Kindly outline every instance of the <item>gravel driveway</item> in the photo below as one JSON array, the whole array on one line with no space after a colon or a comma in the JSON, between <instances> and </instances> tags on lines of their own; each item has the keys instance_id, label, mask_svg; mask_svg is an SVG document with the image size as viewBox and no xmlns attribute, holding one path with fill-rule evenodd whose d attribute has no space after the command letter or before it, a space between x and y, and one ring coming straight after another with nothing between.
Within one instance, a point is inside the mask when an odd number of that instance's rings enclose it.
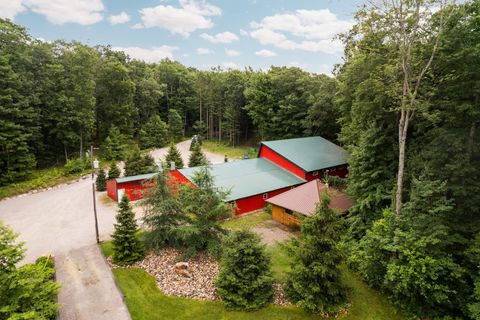
<instances>
[{"instance_id":1,"label":"gravel driveway","mask_svg":"<svg viewBox=\"0 0 480 320\"><path fill-rule=\"evenodd\" d=\"M188 166L188 161L190 154L189 148L192 140L187 140L177 144L177 147L181 154L185 166ZM224 162L224 155L209 152L202 150L206 157L209 162L213 164L222 163ZM168 152L168 148L163 148L159 149L156 149L150 152L151 156L154 158L157 163L164 160L165 156Z\"/></svg>"},{"instance_id":2,"label":"gravel driveway","mask_svg":"<svg viewBox=\"0 0 480 320\"><path fill-rule=\"evenodd\" d=\"M62 287L59 297L59 302L62 306L60 313L60 319L112 319L121 320L130 318L122 299L121 294L114 283L112 275L95 243L95 236L92 194L92 180L88 178L74 183L38 193L7 199L0 202L0 219L20 233L19 240L25 242L27 250L25 262L32 262L41 255L53 253L57 267L57 277ZM106 204L100 200L104 193L97 193L97 209L100 239L105 240L109 239L115 220L116 204ZM177 144L184 160L188 163L190 140ZM223 156L207 152L206 157L213 163L223 162ZM166 154L168 148L163 148L152 151L152 155L158 160Z\"/></svg>"}]
</instances>

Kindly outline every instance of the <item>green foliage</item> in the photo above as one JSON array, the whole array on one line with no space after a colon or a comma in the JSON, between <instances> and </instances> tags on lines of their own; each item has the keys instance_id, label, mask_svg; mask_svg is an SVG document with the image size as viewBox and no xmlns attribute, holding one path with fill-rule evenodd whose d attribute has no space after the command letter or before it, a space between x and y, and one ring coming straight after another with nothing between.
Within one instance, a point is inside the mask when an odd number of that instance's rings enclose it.
<instances>
[{"instance_id":1,"label":"green foliage","mask_svg":"<svg viewBox=\"0 0 480 320\"><path fill-rule=\"evenodd\" d=\"M101 168L98 172L96 182L96 187L97 191L106 191L106 186L107 178L104 170L102 169Z\"/></svg>"},{"instance_id":2,"label":"green foliage","mask_svg":"<svg viewBox=\"0 0 480 320\"><path fill-rule=\"evenodd\" d=\"M112 163L110 168L108 172L108 179L110 180L118 178L120 175L120 171L117 164L116 163Z\"/></svg>"},{"instance_id":3,"label":"green foliage","mask_svg":"<svg viewBox=\"0 0 480 320\"><path fill-rule=\"evenodd\" d=\"M192 151L190 155L189 160L188 166L190 167L194 167L208 165L208 161L202 151L200 143L195 143L192 149Z\"/></svg>"},{"instance_id":4,"label":"green foliage","mask_svg":"<svg viewBox=\"0 0 480 320\"><path fill-rule=\"evenodd\" d=\"M182 118L176 109L169 109L168 114L168 127L171 141L176 141L180 140L183 136L183 122Z\"/></svg>"},{"instance_id":5,"label":"green foliage","mask_svg":"<svg viewBox=\"0 0 480 320\"><path fill-rule=\"evenodd\" d=\"M103 144L102 149L102 156L107 160L122 160L124 152L124 135L122 135L119 129L114 124L110 128L109 133Z\"/></svg>"},{"instance_id":6,"label":"green foliage","mask_svg":"<svg viewBox=\"0 0 480 320\"><path fill-rule=\"evenodd\" d=\"M177 234L177 230L178 226L186 222L187 218L184 212L184 209L178 198L176 192L172 189L170 177L164 170L155 176L155 186L146 193L141 203L144 210L144 223L150 231L145 236L145 241L150 248L159 249L167 245L178 247L182 245Z\"/></svg>"},{"instance_id":7,"label":"green foliage","mask_svg":"<svg viewBox=\"0 0 480 320\"><path fill-rule=\"evenodd\" d=\"M217 293L229 309L250 310L257 309L264 306L272 300L273 296L273 289L272 285L274 280L270 268L270 258L265 251L266 247L262 244L258 235L250 231L244 230L232 232L224 239L222 253L222 257L220 263L220 272L215 284L217 289Z\"/></svg>"},{"instance_id":8,"label":"green foliage","mask_svg":"<svg viewBox=\"0 0 480 320\"><path fill-rule=\"evenodd\" d=\"M171 143L167 154L165 158L165 164L167 168L170 168L171 161L175 163L175 167L176 169L180 169L184 167L184 164L181 155L179 151L176 147L174 143Z\"/></svg>"},{"instance_id":9,"label":"green foliage","mask_svg":"<svg viewBox=\"0 0 480 320\"><path fill-rule=\"evenodd\" d=\"M292 239L288 247L292 260L291 270L287 275L287 279L284 287L287 297L293 302L310 312L334 312L347 301L346 290L341 280L339 265L343 258L343 255L339 248L339 244L342 233L342 222L336 212L329 208L330 200L328 195L324 195L313 216L306 218L301 225L301 234L298 239Z\"/></svg>"},{"instance_id":10,"label":"green foliage","mask_svg":"<svg viewBox=\"0 0 480 320\"><path fill-rule=\"evenodd\" d=\"M180 186L180 200L184 211L189 219L186 224L178 228L178 235L186 247L186 255L193 255L199 251L205 250L214 255L218 255L220 252L221 235L225 234L225 230L221 227L220 221L231 216L233 207L225 202L227 193L214 187L213 178L210 167L205 166L198 169L195 173L192 182L196 187L192 188L191 186L183 185Z\"/></svg>"},{"instance_id":11,"label":"green foliage","mask_svg":"<svg viewBox=\"0 0 480 320\"><path fill-rule=\"evenodd\" d=\"M471 242L467 251L466 252L466 256L473 272L471 274L473 285L473 291L471 294L471 298L467 306L468 314L471 318L476 320L480 319L480 231Z\"/></svg>"},{"instance_id":12,"label":"green foliage","mask_svg":"<svg viewBox=\"0 0 480 320\"><path fill-rule=\"evenodd\" d=\"M16 244L17 235L0 221L0 319L55 319L58 308L56 302L59 285L53 281L53 276L55 272L52 259L44 257L40 258L33 264L27 264L18 268L14 265L23 258L23 243Z\"/></svg>"},{"instance_id":13,"label":"green foliage","mask_svg":"<svg viewBox=\"0 0 480 320\"><path fill-rule=\"evenodd\" d=\"M135 236L139 230L135 218L135 216L130 206L127 196L124 195L119 205L119 211L116 217L117 222L114 226L114 231L112 235L113 241L113 262L120 265L128 265L140 260L145 256L145 249L142 242Z\"/></svg>"},{"instance_id":14,"label":"green foliage","mask_svg":"<svg viewBox=\"0 0 480 320\"><path fill-rule=\"evenodd\" d=\"M160 116L154 114L143 126L139 133L139 143L142 148L157 148L164 147L168 141L169 132L167 124L161 120Z\"/></svg>"},{"instance_id":15,"label":"green foliage","mask_svg":"<svg viewBox=\"0 0 480 320\"><path fill-rule=\"evenodd\" d=\"M125 176L131 176L143 174L150 173L158 171L158 167L155 163L153 158L149 154L142 155L138 147L139 146L135 146L127 157L124 168L125 172Z\"/></svg>"},{"instance_id":16,"label":"green foliage","mask_svg":"<svg viewBox=\"0 0 480 320\"><path fill-rule=\"evenodd\" d=\"M67 174L76 174L81 173L88 169L91 165L89 159L84 159L76 158L74 159L68 160L64 167L64 172Z\"/></svg>"}]
</instances>

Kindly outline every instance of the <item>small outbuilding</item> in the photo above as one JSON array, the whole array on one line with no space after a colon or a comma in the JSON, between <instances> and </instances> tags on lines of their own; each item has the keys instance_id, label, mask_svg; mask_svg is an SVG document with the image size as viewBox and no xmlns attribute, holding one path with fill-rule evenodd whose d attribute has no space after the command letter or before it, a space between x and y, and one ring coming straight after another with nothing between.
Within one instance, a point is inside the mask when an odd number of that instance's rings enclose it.
<instances>
[{"instance_id":1,"label":"small outbuilding","mask_svg":"<svg viewBox=\"0 0 480 320\"><path fill-rule=\"evenodd\" d=\"M336 210L340 214L346 214L355 201L335 188L329 187L318 179L316 179L290 190L266 200L272 207L272 218L277 221L285 225L292 227L299 227L301 223L302 218L310 216L314 214L317 205L320 201L323 193L328 190L330 197L330 208Z\"/></svg>"},{"instance_id":2,"label":"small outbuilding","mask_svg":"<svg viewBox=\"0 0 480 320\"><path fill-rule=\"evenodd\" d=\"M107 193L110 198L118 202L120 202L124 194L126 194L130 201L138 200L142 198L142 191L152 186L153 186L153 180L154 176L159 173L150 173L146 174L117 178L107 181Z\"/></svg>"}]
</instances>

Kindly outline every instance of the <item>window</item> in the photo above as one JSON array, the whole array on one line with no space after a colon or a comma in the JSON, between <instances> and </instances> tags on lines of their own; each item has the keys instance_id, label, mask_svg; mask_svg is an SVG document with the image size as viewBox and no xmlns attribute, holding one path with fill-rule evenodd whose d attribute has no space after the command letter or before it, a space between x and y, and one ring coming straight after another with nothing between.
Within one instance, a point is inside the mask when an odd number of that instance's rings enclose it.
<instances>
[{"instance_id":1,"label":"window","mask_svg":"<svg viewBox=\"0 0 480 320\"><path fill-rule=\"evenodd\" d=\"M263 200L269 199L268 198L268 193L264 193L263 196Z\"/></svg>"},{"instance_id":2,"label":"window","mask_svg":"<svg viewBox=\"0 0 480 320\"><path fill-rule=\"evenodd\" d=\"M318 176L319 172L317 171L313 171L312 176Z\"/></svg>"}]
</instances>

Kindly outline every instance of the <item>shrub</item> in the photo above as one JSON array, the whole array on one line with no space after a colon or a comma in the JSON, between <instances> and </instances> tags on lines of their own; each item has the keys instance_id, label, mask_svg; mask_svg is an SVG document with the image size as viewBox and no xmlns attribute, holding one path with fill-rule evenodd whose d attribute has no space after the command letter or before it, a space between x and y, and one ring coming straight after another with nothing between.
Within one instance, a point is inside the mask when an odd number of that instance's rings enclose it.
<instances>
[{"instance_id":1,"label":"shrub","mask_svg":"<svg viewBox=\"0 0 480 320\"><path fill-rule=\"evenodd\" d=\"M338 246L342 232L342 222L336 212L329 207L330 199L325 193L313 216L306 218L301 225L301 233L298 239L292 239L287 248L292 257L291 271L287 273L287 278L284 288L288 298L308 312L336 312L338 307L346 302L346 290L341 281L341 273L338 267L343 258Z\"/></svg>"},{"instance_id":2,"label":"shrub","mask_svg":"<svg viewBox=\"0 0 480 320\"><path fill-rule=\"evenodd\" d=\"M143 174L150 173L158 171L158 168L153 159L150 155L142 155L138 147L136 145L132 150L125 163L125 176L131 176Z\"/></svg>"},{"instance_id":3,"label":"shrub","mask_svg":"<svg viewBox=\"0 0 480 320\"><path fill-rule=\"evenodd\" d=\"M101 192L106 190L106 175L104 170L102 169L100 169L97 176L96 183L96 189Z\"/></svg>"},{"instance_id":4,"label":"shrub","mask_svg":"<svg viewBox=\"0 0 480 320\"><path fill-rule=\"evenodd\" d=\"M72 174L81 173L85 170L89 168L91 164L90 163L88 159L84 159L76 158L74 159L68 160L64 167L64 172L67 174Z\"/></svg>"},{"instance_id":5,"label":"shrub","mask_svg":"<svg viewBox=\"0 0 480 320\"><path fill-rule=\"evenodd\" d=\"M265 250L265 245L261 244L260 237L256 234L246 230L232 232L227 236L223 244L222 257L220 263L220 271L219 276L215 283L218 295L221 297L227 308L233 309L250 310L262 307L271 301L273 296L273 289L272 285L274 281L273 275L270 268L270 258Z\"/></svg>"},{"instance_id":6,"label":"shrub","mask_svg":"<svg viewBox=\"0 0 480 320\"><path fill-rule=\"evenodd\" d=\"M58 308L56 301L59 285L53 281L54 269L53 262L48 258L44 257L40 258L33 264L27 264L16 269L15 264L23 258L23 243L15 244L17 235L11 231L11 229L3 225L0 220L0 251L2 255L0 258L0 319L55 319Z\"/></svg>"},{"instance_id":7,"label":"shrub","mask_svg":"<svg viewBox=\"0 0 480 320\"><path fill-rule=\"evenodd\" d=\"M168 127L166 123L161 120L160 116L154 115L148 120L142 128L139 133L139 143L142 148L163 147L168 141Z\"/></svg>"},{"instance_id":8,"label":"shrub","mask_svg":"<svg viewBox=\"0 0 480 320\"><path fill-rule=\"evenodd\" d=\"M134 214L130 206L127 196L124 195L119 206L119 212L116 217L117 222L114 226L114 233L112 234L113 242L113 262L120 265L128 265L140 260L143 259L145 252L143 244L136 236L138 229Z\"/></svg>"}]
</instances>

